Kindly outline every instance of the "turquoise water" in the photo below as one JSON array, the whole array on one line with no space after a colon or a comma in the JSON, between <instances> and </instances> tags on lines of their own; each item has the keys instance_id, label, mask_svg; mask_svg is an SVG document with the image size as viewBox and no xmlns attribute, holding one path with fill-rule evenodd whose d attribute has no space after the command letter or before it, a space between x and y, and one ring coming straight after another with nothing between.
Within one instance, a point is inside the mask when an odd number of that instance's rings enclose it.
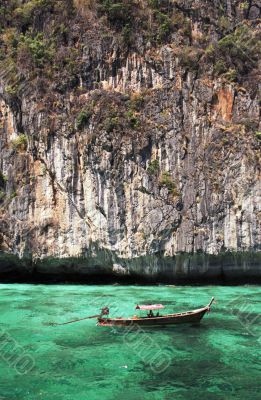
<instances>
[{"instance_id":1,"label":"turquoise water","mask_svg":"<svg viewBox=\"0 0 261 400\"><path fill-rule=\"evenodd\" d=\"M101 400L147 400L178 399L182 400L241 399L260 399L260 346L261 342L260 315L260 286L243 286L233 287L211 286L194 287L186 286L175 287L165 286L94 286L60 285L47 286L43 285L0 285L0 400L39 400ZM164 303L170 312L191 309L207 304L213 294L218 302L214 304L211 313L205 316L200 326L176 326L161 329L131 330L97 327L95 319L62 326L52 326L51 322L63 322L93 314L102 306L110 305L111 315L120 316L133 315L136 303Z\"/></svg>"}]
</instances>

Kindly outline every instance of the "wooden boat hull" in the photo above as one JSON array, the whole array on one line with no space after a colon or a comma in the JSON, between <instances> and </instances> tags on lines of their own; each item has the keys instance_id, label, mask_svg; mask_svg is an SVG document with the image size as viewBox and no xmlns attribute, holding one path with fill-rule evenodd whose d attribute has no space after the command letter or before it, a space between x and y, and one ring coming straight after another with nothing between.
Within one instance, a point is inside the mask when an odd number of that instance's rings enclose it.
<instances>
[{"instance_id":1,"label":"wooden boat hull","mask_svg":"<svg viewBox=\"0 0 261 400\"><path fill-rule=\"evenodd\" d=\"M102 317L98 318L97 326L126 326L135 325L144 327L157 326L164 326L189 323L194 324L199 323L204 316L206 312L210 310L210 307L214 299L213 297L211 301L207 306L200 309L195 310L181 313L172 314L168 314L164 316L152 317L141 317L143 318L136 317L124 319L125 318L106 318Z\"/></svg>"}]
</instances>

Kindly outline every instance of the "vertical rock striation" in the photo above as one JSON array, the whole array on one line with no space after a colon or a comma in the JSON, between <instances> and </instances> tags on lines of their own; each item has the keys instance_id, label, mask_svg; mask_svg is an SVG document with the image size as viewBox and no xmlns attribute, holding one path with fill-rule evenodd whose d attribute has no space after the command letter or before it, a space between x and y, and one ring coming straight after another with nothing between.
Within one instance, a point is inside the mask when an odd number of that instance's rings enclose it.
<instances>
[{"instance_id":1,"label":"vertical rock striation","mask_svg":"<svg viewBox=\"0 0 261 400\"><path fill-rule=\"evenodd\" d=\"M85 30L79 22L67 40L77 40L81 50L81 68L77 74L77 86L72 87L61 78L49 81L44 89L39 88L40 78L25 81L17 94L9 93L9 71L2 67L0 94L0 188L1 192L0 231L0 274L16 271L47 273L109 274L188 279L224 277L260 277L261 226L260 141L258 135L259 107L256 83L257 72L254 67L235 81L213 74L213 67L208 65L207 50L198 51L197 56L187 61L186 48L179 46L180 29L173 33L169 41L155 47L136 42L136 48L125 49L118 37L106 36L101 27ZM190 46L201 39L204 34L201 12L191 12L209 2L193 1L187 9L192 34ZM233 1L226 1L226 18L237 20L244 17ZM258 11L256 4L249 8L249 24ZM216 41L221 40L210 21L209 30ZM89 11L88 18L97 23L95 12ZM186 14L185 2L180 2L180 9ZM192 57L195 49L190 47L188 57Z\"/></svg>"}]
</instances>

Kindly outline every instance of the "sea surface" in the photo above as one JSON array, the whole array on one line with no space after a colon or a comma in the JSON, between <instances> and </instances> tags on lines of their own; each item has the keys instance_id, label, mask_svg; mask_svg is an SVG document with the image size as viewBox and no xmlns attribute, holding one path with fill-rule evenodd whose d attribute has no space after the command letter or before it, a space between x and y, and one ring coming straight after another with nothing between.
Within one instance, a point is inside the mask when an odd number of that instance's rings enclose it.
<instances>
[{"instance_id":1,"label":"sea surface","mask_svg":"<svg viewBox=\"0 0 261 400\"><path fill-rule=\"evenodd\" d=\"M260 384L261 306L260 286L153 286L129 286L111 285L101 286L1 284L0 289L0 400L162 400L173 399L177 400L260 399L261 388ZM184 311L206 305L210 300L212 295L217 299L210 313L206 315L199 326L176 326L164 328L136 329L97 327L95 318L61 326L52 325L96 314L102 306L109 306L112 316L132 316L136 313L135 304L164 303L167 312Z\"/></svg>"}]
</instances>

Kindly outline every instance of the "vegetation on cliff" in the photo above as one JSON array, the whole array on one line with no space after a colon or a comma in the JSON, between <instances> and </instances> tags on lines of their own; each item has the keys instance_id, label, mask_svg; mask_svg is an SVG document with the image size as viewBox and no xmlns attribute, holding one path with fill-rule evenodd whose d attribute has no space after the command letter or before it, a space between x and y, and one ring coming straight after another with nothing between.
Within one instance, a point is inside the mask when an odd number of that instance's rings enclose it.
<instances>
[{"instance_id":1,"label":"vegetation on cliff","mask_svg":"<svg viewBox=\"0 0 261 400\"><path fill-rule=\"evenodd\" d=\"M34 253L33 257L50 256L72 256L85 254L91 243L102 243L102 247L113 249L116 243L121 247L120 256L130 257L153 253L171 255L181 252L207 252L216 254L221 251L257 249L259 245L258 210L255 200L260 161L260 134L257 85L260 44L258 35L260 8L254 1L224 0L4 0L0 4L0 145L0 248L21 256ZM67 245L57 242L51 246L54 237L61 237Z\"/></svg>"},{"instance_id":2,"label":"vegetation on cliff","mask_svg":"<svg viewBox=\"0 0 261 400\"><path fill-rule=\"evenodd\" d=\"M181 64L190 69L198 69L206 72L211 71L215 76L222 75L224 79L241 82L244 75L257 67L259 48L257 34L257 19L251 17L255 9L251 2L234 2L233 18L227 15L226 1L210 1L201 2L170 0L117 1L113 0L7 0L0 5L0 55L2 67L8 70L8 84L6 90L11 95L19 94L19 85L25 81L30 81L42 94L46 89L46 83L56 79L55 90L62 91L77 89L80 85L80 77L84 72L85 66L84 59L86 32L91 33L94 43L98 34L103 39L104 45L109 45L116 40L123 53L136 51L142 54L149 50L153 53L157 47L168 44L174 47ZM99 88L99 75L95 83Z\"/></svg>"},{"instance_id":3,"label":"vegetation on cliff","mask_svg":"<svg viewBox=\"0 0 261 400\"><path fill-rule=\"evenodd\" d=\"M72 93L76 98L74 106L67 118L71 120L72 130L84 130L97 114L103 115L99 120L99 126L104 128L109 132L118 131L140 131L141 123L148 125L149 120L140 114L141 109L145 107L146 89L150 89L151 83L145 83L139 99L115 95L111 104L104 110L100 110L99 105L103 105L107 98L107 93L98 95L99 98L104 95L104 101L97 101L97 93L87 107L81 99L81 95L89 90L104 90L103 82L111 76L116 77L129 55L134 53L142 57L161 74L163 68L162 59L159 52L164 46L171 49L177 61L177 72L185 79L189 71L202 79L213 80L219 78L225 83L233 83L245 87L254 93L256 89L255 81L258 75L258 57L260 53L260 44L258 36L258 18L260 10L256 4L251 1L235 1L231 2L206 0L201 2L177 0L29 0L3 0L0 6L0 50L1 70L4 86L4 94L13 104L34 93L40 108L44 106L46 110L58 114L59 110L57 97ZM251 130L254 138L259 138L255 133L258 129L256 122L243 121L246 130ZM93 54L96 46L99 51L104 53L101 60L97 60ZM19 133L24 134L22 125ZM124 94L128 96L128 89Z\"/></svg>"}]
</instances>

